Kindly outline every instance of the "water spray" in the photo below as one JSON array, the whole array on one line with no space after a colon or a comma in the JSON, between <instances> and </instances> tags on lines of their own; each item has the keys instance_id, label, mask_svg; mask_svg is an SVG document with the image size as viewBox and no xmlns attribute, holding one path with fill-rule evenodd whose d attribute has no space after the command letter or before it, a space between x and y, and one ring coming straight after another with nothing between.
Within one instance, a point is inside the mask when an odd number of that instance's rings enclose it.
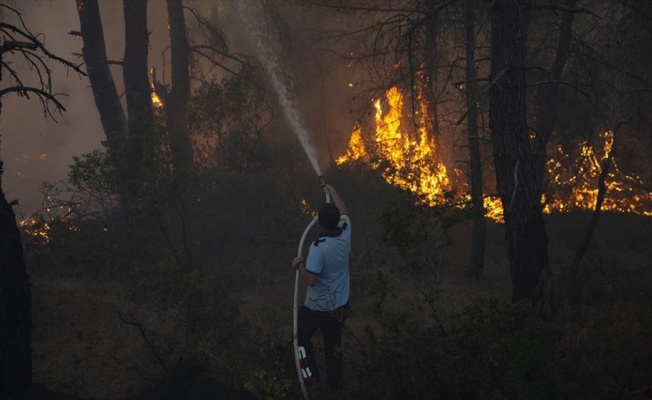
<instances>
[{"instance_id":1,"label":"water spray","mask_svg":"<svg viewBox=\"0 0 652 400\"><path fill-rule=\"evenodd\" d=\"M318 175L320 186L325 191L326 203L330 203L330 194L326 186L326 181L321 171L316 152L311 142L310 136L305 128L297 101L296 84L292 77L284 67L278 54L277 44L269 39L273 37L267 24L265 6L259 1L241 1L234 2L246 26L246 30L256 50L257 57L266 70L281 105L286 118L300 142L313 168ZM309 399L303 378L308 378L310 373L307 363L305 351L298 346L298 302L300 273L297 269L295 279L293 318L293 335L295 359L299 381L304 399ZM306 236L318 220L316 216L308 225L304 231L300 241L297 256L301 257Z\"/></svg>"},{"instance_id":2,"label":"water spray","mask_svg":"<svg viewBox=\"0 0 652 400\"><path fill-rule=\"evenodd\" d=\"M318 176L322 175L317 155L303 120L297 100L297 85L288 70L288 66L284 64L279 56L278 44L270 39L275 36L270 31L266 17L267 13L261 1L248 1L240 0L234 3L246 25L246 31L256 50L256 56L266 71L278 98L285 116L293 131L299 140L313 168Z\"/></svg>"}]
</instances>

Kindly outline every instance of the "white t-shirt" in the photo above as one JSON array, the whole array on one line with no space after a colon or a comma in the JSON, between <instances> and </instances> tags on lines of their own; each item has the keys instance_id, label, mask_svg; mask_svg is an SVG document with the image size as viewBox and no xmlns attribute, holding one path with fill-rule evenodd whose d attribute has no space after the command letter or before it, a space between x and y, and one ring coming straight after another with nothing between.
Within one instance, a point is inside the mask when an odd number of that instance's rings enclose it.
<instances>
[{"instance_id":1,"label":"white t-shirt","mask_svg":"<svg viewBox=\"0 0 652 400\"><path fill-rule=\"evenodd\" d=\"M323 233L311 244L306 261L306 270L310 273L317 275L318 279L315 285L307 288L305 306L315 311L331 311L348 303L350 289L349 266L349 258L351 247L351 220L347 214L343 214L338 225L342 231L338 233Z\"/></svg>"}]
</instances>

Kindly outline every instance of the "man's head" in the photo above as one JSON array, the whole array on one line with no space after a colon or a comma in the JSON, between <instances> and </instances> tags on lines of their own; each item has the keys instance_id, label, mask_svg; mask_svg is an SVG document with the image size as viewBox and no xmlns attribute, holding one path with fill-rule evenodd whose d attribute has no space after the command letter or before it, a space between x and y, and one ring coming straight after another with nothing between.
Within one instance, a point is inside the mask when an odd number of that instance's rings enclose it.
<instances>
[{"instance_id":1,"label":"man's head","mask_svg":"<svg viewBox=\"0 0 652 400\"><path fill-rule=\"evenodd\" d=\"M337 229L340 218L340 212L338 208L334 204L330 203L325 203L320 209L318 215L318 220L321 226L327 230L332 231Z\"/></svg>"}]
</instances>

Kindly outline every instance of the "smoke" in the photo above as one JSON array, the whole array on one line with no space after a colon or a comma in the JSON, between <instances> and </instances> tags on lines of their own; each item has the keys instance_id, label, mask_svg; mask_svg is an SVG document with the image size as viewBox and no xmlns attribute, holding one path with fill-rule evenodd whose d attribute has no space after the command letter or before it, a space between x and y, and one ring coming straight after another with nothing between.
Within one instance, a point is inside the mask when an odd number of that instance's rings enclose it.
<instances>
[{"instance_id":1,"label":"smoke","mask_svg":"<svg viewBox=\"0 0 652 400\"><path fill-rule=\"evenodd\" d=\"M102 148L101 142L105 139L88 79L68 70L60 64L51 62L47 64L52 71L53 92L61 94L58 98L67 111L60 114L54 113L56 121L45 117L42 106L34 95L28 99L10 95L3 98L3 106L0 118L1 154L5 164L3 188L9 200L18 199L20 204L14 209L19 216L27 216L41 208L43 181L56 182L65 181L74 156ZM78 55L81 51L81 39L68 33L79 30L79 21L75 1L21 1L18 6L26 25L32 33L37 35L49 51L72 62L81 63L82 59ZM100 9L103 22L108 59L119 61L124 57L124 26L121 1L100 1ZM150 55L153 64L161 64L161 54L166 44L166 20L164 3L150 2L148 29L152 31ZM122 92L122 72L119 67L112 67L113 78ZM26 82L35 82L36 77L23 67L20 71L22 77L28 77ZM18 20L6 13L7 23L18 24ZM16 65L22 65L20 58L15 58Z\"/></svg>"},{"instance_id":2,"label":"smoke","mask_svg":"<svg viewBox=\"0 0 652 400\"><path fill-rule=\"evenodd\" d=\"M301 101L296 104L306 130L310 136L309 140L317 155L320 168L326 173L332 160L343 153L347 148L349 136L359 116L357 109L361 106L352 102L359 87L357 83L361 81L360 74L343 55L351 54L350 47L359 46L359 42L349 41L345 38L338 39L338 49L333 51L333 41L326 41L329 30L335 30L341 27L350 28L350 20L325 9L303 6L297 2L277 0L265 2L277 14L268 18L280 25L277 32L271 32L272 37L276 36L277 45L274 50L281 59L282 66L287 69L284 73L292 74L294 95ZM232 50L248 54L256 54L256 49L241 31L243 22L233 6L224 8L220 26L227 32ZM288 125L286 131L291 132L292 128ZM370 106L370 101L363 105Z\"/></svg>"},{"instance_id":3,"label":"smoke","mask_svg":"<svg viewBox=\"0 0 652 400\"><path fill-rule=\"evenodd\" d=\"M58 63L50 63L54 93L66 94L58 98L68 111L56 116L56 121L44 118L42 106L33 95L29 100L15 96L5 96L0 117L1 155L4 162L3 188L9 200L18 199L20 204L14 209L19 215L27 216L41 208L43 181L65 181L74 156L100 149L104 136L88 79L68 71ZM346 23L337 19L327 19L316 10L297 6L294 2L278 1L276 5L291 34L291 60L302 101L300 107L322 166L328 167L328 161L344 152L356 115L351 112L352 90L348 84L357 80L353 71L339 58L321 49L321 38L328 23ZM67 32L80 30L75 0L33 0L18 3L27 27L41 38L52 53L81 64L81 39ZM251 54L251 49L243 38L242 23L230 2L212 1L190 1L189 5L212 17L226 35L231 51ZM149 57L151 67L156 67L159 79L165 79L164 54L167 47L167 20L165 3L161 1L150 1L148 7L148 29L151 33ZM119 61L124 57L124 24L121 0L99 0L108 59ZM120 67L112 66L113 79L122 93L122 72ZM6 22L14 24L18 21L5 14ZM30 73L24 68L20 73Z\"/></svg>"},{"instance_id":4,"label":"smoke","mask_svg":"<svg viewBox=\"0 0 652 400\"><path fill-rule=\"evenodd\" d=\"M68 111L61 115L55 114L58 122L45 118L42 106L35 95L28 99L10 95L4 96L0 125L2 140L1 154L5 164L5 173L3 177L3 188L9 200L18 199L20 203L15 209L19 214L28 215L38 208L41 199L40 190L44 180L56 181L65 179L68 165L72 163L72 155L89 151L100 146L99 117L93 107L93 98L86 81L57 63L48 63L52 71L53 92L67 94L58 98ZM51 52L78 63L72 54L81 51L78 39L66 33L71 30L76 29L79 25L74 1L54 2L25 1L19 4L27 27L42 40ZM35 77L25 68L21 68L20 75L28 82L35 82ZM16 18L6 13L7 23L19 24ZM17 56L14 61L19 69L23 63Z\"/></svg>"},{"instance_id":5,"label":"smoke","mask_svg":"<svg viewBox=\"0 0 652 400\"><path fill-rule=\"evenodd\" d=\"M276 1L276 5L285 22L290 26L291 44L290 62L293 66L293 71L301 93L302 109L307 126L312 135L312 142L316 149L322 166L326 173L330 161L345 152L350 134L358 116L352 101L358 88L356 82L361 81L360 75L343 56L351 53L349 47L354 45L343 38L339 39L337 44L338 48L333 51L334 41L326 41L328 31L348 23L343 16L325 12L324 9L304 7L293 2Z\"/></svg>"}]
</instances>

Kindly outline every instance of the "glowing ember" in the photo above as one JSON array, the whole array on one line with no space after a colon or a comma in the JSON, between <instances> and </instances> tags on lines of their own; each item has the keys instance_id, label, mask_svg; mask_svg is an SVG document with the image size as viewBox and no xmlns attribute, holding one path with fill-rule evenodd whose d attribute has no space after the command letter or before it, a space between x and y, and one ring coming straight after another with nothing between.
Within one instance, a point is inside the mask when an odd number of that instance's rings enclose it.
<instances>
[{"instance_id":1,"label":"glowing ember","mask_svg":"<svg viewBox=\"0 0 652 400\"><path fill-rule=\"evenodd\" d=\"M50 227L47 222L39 221L35 218L28 218L18 222L18 227L26 234L36 239L40 240L41 243L44 244L48 243L50 239L49 236Z\"/></svg>"},{"instance_id":2,"label":"glowing ember","mask_svg":"<svg viewBox=\"0 0 652 400\"><path fill-rule=\"evenodd\" d=\"M163 106L163 104L159 97L153 89L152 90L151 96L152 104L153 106L159 108Z\"/></svg>"}]
</instances>

